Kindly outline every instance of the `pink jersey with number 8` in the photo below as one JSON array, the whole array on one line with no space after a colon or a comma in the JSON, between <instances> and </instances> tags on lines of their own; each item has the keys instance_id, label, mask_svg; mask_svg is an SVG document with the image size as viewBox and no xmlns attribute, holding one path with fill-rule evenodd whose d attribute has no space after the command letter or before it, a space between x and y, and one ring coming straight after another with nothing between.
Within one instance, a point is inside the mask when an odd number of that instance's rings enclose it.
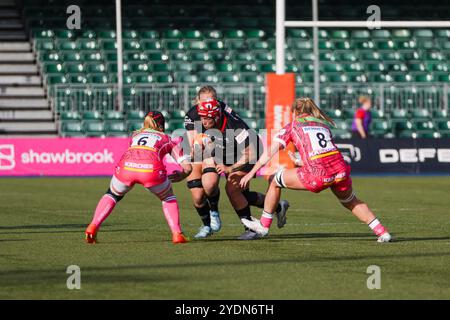
<instances>
[{"instance_id":1,"label":"pink jersey with number 8","mask_svg":"<svg viewBox=\"0 0 450 320\"><path fill-rule=\"evenodd\" d=\"M318 192L330 186L335 185L340 182L346 180L346 184L351 183L350 176L350 167L344 160L340 152L337 148L332 140L332 135L330 130L328 124L321 120L307 115L302 115L281 129L274 139L285 147L290 141L295 145L301 157L303 164L298 170L298 176L308 189L314 192ZM339 189L343 191L350 186L341 184Z\"/></svg>"}]
</instances>

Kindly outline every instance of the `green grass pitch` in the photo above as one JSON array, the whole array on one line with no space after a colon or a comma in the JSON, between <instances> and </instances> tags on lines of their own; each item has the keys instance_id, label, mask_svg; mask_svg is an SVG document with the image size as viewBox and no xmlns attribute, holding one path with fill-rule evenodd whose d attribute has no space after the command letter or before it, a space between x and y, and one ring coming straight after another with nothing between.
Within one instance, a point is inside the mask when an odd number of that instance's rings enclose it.
<instances>
[{"instance_id":1,"label":"green grass pitch","mask_svg":"<svg viewBox=\"0 0 450 320\"><path fill-rule=\"evenodd\" d=\"M354 186L358 196L366 201L397 239L395 243L379 244L366 225L360 223L336 201L329 190L317 195L307 192L283 191L283 198L291 202L287 225L282 229L273 228L268 238L255 241L241 241L234 239L244 231L223 190L220 204L223 227L221 231L205 241L194 240L184 245L173 245L159 202L139 185L122 200L100 230L97 245L87 245L84 241L84 229L91 219L94 208L108 186L109 178L70 178L0 179L0 299L450 299L450 177L354 177ZM186 185L183 181L174 187L181 209L181 220L184 231L192 239L201 222L193 209ZM81 269L81 290L68 290L66 267L77 264ZM369 265L378 265L381 271L381 289L368 290L367 284ZM258 179L252 182L252 190L265 191L267 181ZM260 217L260 209L252 208L253 215Z\"/></svg>"}]
</instances>

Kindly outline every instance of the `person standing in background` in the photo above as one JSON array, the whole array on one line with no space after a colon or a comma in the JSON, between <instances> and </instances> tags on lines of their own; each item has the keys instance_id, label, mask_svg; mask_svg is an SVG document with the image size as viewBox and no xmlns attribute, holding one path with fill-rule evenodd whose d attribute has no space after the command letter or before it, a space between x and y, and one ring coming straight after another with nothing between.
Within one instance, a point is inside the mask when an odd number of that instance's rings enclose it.
<instances>
[{"instance_id":1,"label":"person standing in background","mask_svg":"<svg viewBox=\"0 0 450 320\"><path fill-rule=\"evenodd\" d=\"M352 138L358 138L365 139L369 137L369 127L372 119L370 110L372 106L370 97L366 96L360 96L358 100L361 107L356 110L353 121L352 126Z\"/></svg>"}]
</instances>

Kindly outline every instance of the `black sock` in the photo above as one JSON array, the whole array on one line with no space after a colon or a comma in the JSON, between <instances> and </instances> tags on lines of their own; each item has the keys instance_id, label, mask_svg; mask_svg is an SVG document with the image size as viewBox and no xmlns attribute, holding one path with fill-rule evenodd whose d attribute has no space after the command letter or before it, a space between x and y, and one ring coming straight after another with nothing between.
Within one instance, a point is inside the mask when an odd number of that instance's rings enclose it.
<instances>
[{"instance_id":1,"label":"black sock","mask_svg":"<svg viewBox=\"0 0 450 320\"><path fill-rule=\"evenodd\" d=\"M218 211L218 207L220 195L220 189L217 189L217 191L216 195L208 197L207 196L208 203L209 201L209 206L212 212L213 211Z\"/></svg>"},{"instance_id":2,"label":"black sock","mask_svg":"<svg viewBox=\"0 0 450 320\"><path fill-rule=\"evenodd\" d=\"M251 220L251 213L250 206L248 205L242 209L238 210L235 209L236 212L239 218L240 219L244 218L250 220ZM246 226L245 229L247 231L249 230Z\"/></svg>"},{"instance_id":3,"label":"black sock","mask_svg":"<svg viewBox=\"0 0 450 320\"><path fill-rule=\"evenodd\" d=\"M244 191L243 194L250 206L255 206L259 208L263 208L264 206L265 195L261 193L256 192L247 190Z\"/></svg>"},{"instance_id":4,"label":"black sock","mask_svg":"<svg viewBox=\"0 0 450 320\"><path fill-rule=\"evenodd\" d=\"M210 208L208 203L206 201L204 206L199 208L197 207L195 207L202 221L205 226L210 226L211 221L210 216Z\"/></svg>"},{"instance_id":5,"label":"black sock","mask_svg":"<svg viewBox=\"0 0 450 320\"><path fill-rule=\"evenodd\" d=\"M252 191L247 190L243 192L243 193L247 200L249 204L249 205L258 207L259 208L264 208L265 194L260 193ZM279 203L275 211L277 213L279 213L282 209Z\"/></svg>"},{"instance_id":6,"label":"black sock","mask_svg":"<svg viewBox=\"0 0 450 320\"><path fill-rule=\"evenodd\" d=\"M279 213L281 210L282 209L280 204L278 203L277 207L275 211L277 213Z\"/></svg>"}]
</instances>

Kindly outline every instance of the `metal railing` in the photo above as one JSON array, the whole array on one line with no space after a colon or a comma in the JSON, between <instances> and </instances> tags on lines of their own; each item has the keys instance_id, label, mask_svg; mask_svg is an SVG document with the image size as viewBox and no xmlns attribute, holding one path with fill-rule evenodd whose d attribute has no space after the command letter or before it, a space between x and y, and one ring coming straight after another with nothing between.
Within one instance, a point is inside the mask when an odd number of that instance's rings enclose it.
<instances>
[{"instance_id":1,"label":"metal railing","mask_svg":"<svg viewBox=\"0 0 450 320\"><path fill-rule=\"evenodd\" d=\"M187 111L192 105L200 85L175 83L173 84L129 85L124 85L124 111L131 110L142 110L147 111L151 109L157 109L169 111L183 110ZM48 90L54 112L69 111L75 110L80 111L96 110L101 111L114 110L118 110L117 93L117 86L112 84L92 84L87 85L79 84L65 84L63 85L55 85ZM253 111L264 110L265 92L263 87L250 83L237 83L235 84L222 84L214 85L221 100L225 101L232 107L242 110L248 110Z\"/></svg>"},{"instance_id":2,"label":"metal railing","mask_svg":"<svg viewBox=\"0 0 450 320\"><path fill-rule=\"evenodd\" d=\"M325 85L321 89L319 106L325 110L336 109L354 109L358 104L358 96L363 95L369 95L372 99L375 108L389 112L394 109L406 109L410 111L418 108L432 110L448 108L449 88L448 84L438 83L426 84L416 83L363 84L354 83ZM175 84L124 85L124 111L133 110L140 110L147 111L151 109L165 110L169 112L179 110L187 111L193 103L196 93L200 86L196 84L173 83ZM71 111L75 110L83 112L92 110L105 111L118 109L117 96L117 87L112 84L66 84L49 87L49 94L54 112ZM259 84L249 83L234 83L232 84L214 84L220 98L233 108L237 110L246 110L254 112L256 118L263 116L265 111L265 87ZM296 96L313 96L313 84L298 84L296 90Z\"/></svg>"}]
</instances>

